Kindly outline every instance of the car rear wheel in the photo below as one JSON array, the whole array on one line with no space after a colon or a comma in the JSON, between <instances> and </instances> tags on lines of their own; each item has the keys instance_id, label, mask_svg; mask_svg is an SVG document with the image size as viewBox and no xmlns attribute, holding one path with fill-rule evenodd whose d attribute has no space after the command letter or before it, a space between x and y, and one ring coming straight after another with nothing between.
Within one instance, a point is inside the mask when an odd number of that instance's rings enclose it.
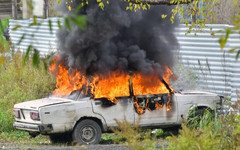
<instances>
[{"instance_id":1,"label":"car rear wheel","mask_svg":"<svg viewBox=\"0 0 240 150\"><path fill-rule=\"evenodd\" d=\"M72 134L73 141L78 143L81 144L95 144L99 143L101 139L102 131L98 123L92 120L88 119L87 119L79 122L76 126Z\"/></svg>"}]
</instances>

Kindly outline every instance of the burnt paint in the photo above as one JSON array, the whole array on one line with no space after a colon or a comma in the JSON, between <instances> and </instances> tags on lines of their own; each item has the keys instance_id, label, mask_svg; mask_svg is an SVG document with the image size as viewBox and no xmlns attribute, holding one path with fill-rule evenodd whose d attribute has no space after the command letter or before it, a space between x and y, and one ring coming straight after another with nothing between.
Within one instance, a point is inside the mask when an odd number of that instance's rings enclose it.
<instances>
[{"instance_id":1,"label":"burnt paint","mask_svg":"<svg viewBox=\"0 0 240 150\"><path fill-rule=\"evenodd\" d=\"M149 95L137 95L136 97L141 100L154 99L159 97L162 99L159 102L164 104L166 107L169 100L169 96L170 98L171 111L167 111L167 117L170 118L171 118L176 110L175 103L174 105L173 98L173 94L169 95L170 94L153 94ZM102 108L107 108L115 105L117 105L113 103L106 98L97 98L99 99L95 99L95 105L101 105ZM117 104L122 106L126 106L130 104L133 104L133 98L129 97L125 96L127 97L117 97L115 98L119 101L118 102ZM146 104L153 112L156 108L155 107L155 103L149 102L151 103ZM148 109L147 111L149 111Z\"/></svg>"}]
</instances>

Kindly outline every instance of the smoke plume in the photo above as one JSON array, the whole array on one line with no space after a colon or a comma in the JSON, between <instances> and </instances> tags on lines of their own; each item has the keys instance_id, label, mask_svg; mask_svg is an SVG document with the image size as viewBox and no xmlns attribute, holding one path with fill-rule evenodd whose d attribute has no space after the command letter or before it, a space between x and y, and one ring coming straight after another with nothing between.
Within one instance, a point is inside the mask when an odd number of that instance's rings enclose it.
<instances>
[{"instance_id":1,"label":"smoke plume","mask_svg":"<svg viewBox=\"0 0 240 150\"><path fill-rule=\"evenodd\" d=\"M61 53L61 57L66 60L69 69L77 69L89 75L111 71L119 69L128 72L130 71L135 72L140 72L146 74L152 74L155 70L160 76L164 71L163 67L166 65L170 67L173 65L173 57L172 50L177 48L178 44L174 34L174 29L177 25L171 23L168 17L171 15L172 6L151 6L150 10L145 11L143 10L135 12L134 11L126 10L127 3L120 0L110 0L103 10L97 4L96 0L90 0L88 5L80 10L78 13L86 16L87 26L85 30L81 30L77 25L71 23L71 32L64 26L57 34L59 46ZM73 9L83 1L78 0L73 2ZM62 1L61 10L66 10L65 2ZM168 18L162 19L161 14L167 14ZM73 15L69 11L67 15Z\"/></svg>"}]
</instances>

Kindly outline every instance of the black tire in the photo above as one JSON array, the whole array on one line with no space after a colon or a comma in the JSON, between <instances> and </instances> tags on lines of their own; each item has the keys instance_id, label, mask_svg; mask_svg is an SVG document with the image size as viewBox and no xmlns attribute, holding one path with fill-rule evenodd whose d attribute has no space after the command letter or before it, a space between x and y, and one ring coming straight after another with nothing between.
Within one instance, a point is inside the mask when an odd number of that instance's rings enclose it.
<instances>
[{"instance_id":1,"label":"black tire","mask_svg":"<svg viewBox=\"0 0 240 150\"><path fill-rule=\"evenodd\" d=\"M85 119L77 123L74 130L72 134L72 137L73 141L79 144L95 144L99 143L101 139L102 131L98 123L94 121L89 119Z\"/></svg>"},{"instance_id":2,"label":"black tire","mask_svg":"<svg viewBox=\"0 0 240 150\"><path fill-rule=\"evenodd\" d=\"M53 134L49 135L49 138L52 144L58 144L62 143L67 144L71 143L72 141L71 133L62 133L60 134Z\"/></svg>"}]
</instances>

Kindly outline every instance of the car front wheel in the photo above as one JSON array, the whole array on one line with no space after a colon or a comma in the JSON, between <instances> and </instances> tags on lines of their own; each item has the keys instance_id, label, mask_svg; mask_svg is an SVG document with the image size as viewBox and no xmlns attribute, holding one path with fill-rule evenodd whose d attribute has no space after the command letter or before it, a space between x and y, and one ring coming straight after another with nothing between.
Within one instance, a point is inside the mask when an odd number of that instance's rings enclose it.
<instances>
[{"instance_id":1,"label":"car front wheel","mask_svg":"<svg viewBox=\"0 0 240 150\"><path fill-rule=\"evenodd\" d=\"M102 131L98 123L94 121L89 119L86 119L79 122L78 123L75 128L72 134L73 141L78 143L81 144L95 144L99 143L101 139Z\"/></svg>"}]
</instances>

